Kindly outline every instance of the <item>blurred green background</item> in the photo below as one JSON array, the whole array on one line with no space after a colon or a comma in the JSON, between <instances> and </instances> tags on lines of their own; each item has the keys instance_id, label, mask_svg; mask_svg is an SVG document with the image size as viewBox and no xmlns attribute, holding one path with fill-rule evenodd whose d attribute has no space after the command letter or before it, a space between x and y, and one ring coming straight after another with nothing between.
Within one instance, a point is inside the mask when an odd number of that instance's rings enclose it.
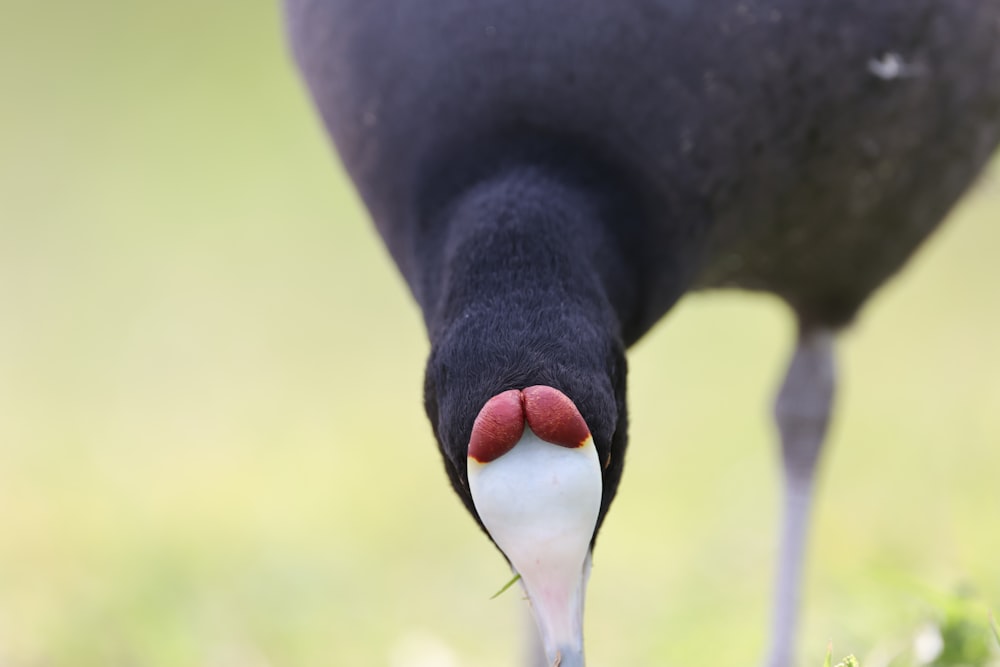
<instances>
[{"instance_id":1,"label":"blurred green background","mask_svg":"<svg viewBox=\"0 0 1000 667\"><path fill-rule=\"evenodd\" d=\"M331 153L286 54L277 6L228 0L155 3L1 1L0 56L0 662L3 667L386 665L390 667L502 666L516 664L524 604L515 593L487 600L509 577L504 564L449 490L420 402L426 344L418 313ZM903 275L883 291L842 343L842 386L811 542L802 655L819 665L829 640L862 658L904 638L939 607L934 596L970 586L983 603L1000 606L1000 176L985 178ZM769 404L790 348L792 327L784 307L767 297L721 293L687 298L631 355L632 446L622 489L598 545L587 610L588 652L593 665L705 665L733 667L755 664L764 649L775 546L778 479Z\"/></svg>"}]
</instances>

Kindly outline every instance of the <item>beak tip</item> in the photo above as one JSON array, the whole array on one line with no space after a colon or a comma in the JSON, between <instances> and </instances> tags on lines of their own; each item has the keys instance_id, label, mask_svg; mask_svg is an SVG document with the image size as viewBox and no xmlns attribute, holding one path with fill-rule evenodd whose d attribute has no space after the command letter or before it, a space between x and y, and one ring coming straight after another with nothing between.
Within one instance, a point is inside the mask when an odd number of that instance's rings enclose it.
<instances>
[{"instance_id":1,"label":"beak tip","mask_svg":"<svg viewBox=\"0 0 1000 667\"><path fill-rule=\"evenodd\" d=\"M582 649L574 646L563 645L558 647L552 660L552 667L584 667L584 659Z\"/></svg>"}]
</instances>

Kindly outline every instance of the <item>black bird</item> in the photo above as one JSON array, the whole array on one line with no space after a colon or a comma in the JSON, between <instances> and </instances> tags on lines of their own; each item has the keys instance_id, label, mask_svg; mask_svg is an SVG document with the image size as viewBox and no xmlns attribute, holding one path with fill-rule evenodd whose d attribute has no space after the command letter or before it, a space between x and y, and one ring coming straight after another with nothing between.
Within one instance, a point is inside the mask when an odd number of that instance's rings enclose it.
<instances>
[{"instance_id":1,"label":"black bird","mask_svg":"<svg viewBox=\"0 0 1000 667\"><path fill-rule=\"evenodd\" d=\"M801 563L814 474L834 393L834 343L870 295L903 265L977 176L1000 141L1000 0L376 0L285 0L294 54L337 149L424 315L432 347L426 370L424 403L454 490L522 577L550 665L583 665L582 605L594 538L616 493L627 449L626 351L689 290L727 286L771 292L786 301L798 320L799 340L775 405L784 463L786 502L769 667L788 667L791 661Z\"/></svg>"}]
</instances>

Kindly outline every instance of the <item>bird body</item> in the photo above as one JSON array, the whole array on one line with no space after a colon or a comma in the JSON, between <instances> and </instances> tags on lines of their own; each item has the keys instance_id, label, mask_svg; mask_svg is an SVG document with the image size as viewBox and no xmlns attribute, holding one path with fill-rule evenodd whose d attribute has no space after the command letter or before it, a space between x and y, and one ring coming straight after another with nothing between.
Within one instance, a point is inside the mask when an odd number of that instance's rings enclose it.
<instances>
[{"instance_id":1,"label":"bird body","mask_svg":"<svg viewBox=\"0 0 1000 667\"><path fill-rule=\"evenodd\" d=\"M620 481L627 438L624 354L684 293L698 288L732 287L773 292L792 306L802 333L776 407L786 477L786 509L770 666L788 666L812 480L833 400L833 333L852 320L869 295L901 267L976 177L1000 141L1000 0L517 0L285 0L292 47L322 118L387 247L421 307L431 342L424 401L453 487L473 515L521 574L544 638L548 664L583 665L582 637L562 621L579 617L590 559L578 546L593 543ZM554 424L562 413L584 421L595 474L563 477L585 502L569 502L538 481L537 466L577 466L558 435L547 438L524 423ZM550 610L551 592L538 568L518 564L571 562L571 571L556 575L563 607ZM529 508L552 505L560 520L542 521ZM545 396L552 414L523 402L528 395ZM523 509L509 514L504 492Z\"/></svg>"},{"instance_id":2,"label":"bird body","mask_svg":"<svg viewBox=\"0 0 1000 667\"><path fill-rule=\"evenodd\" d=\"M821 323L844 324L874 288L896 271L962 193L1000 141L1000 4L995 0L769 0L672 0L511 2L507 0L439 1L432 7L400 0L287 0L296 53L340 153L397 262L426 310L419 273L427 220L435 209L490 172L521 162L609 180L608 189L631 202L633 219L608 221L628 232L641 251L629 256L640 268L644 298L625 334L634 341L664 314L680 293L696 287L734 286L775 292Z\"/></svg>"}]
</instances>

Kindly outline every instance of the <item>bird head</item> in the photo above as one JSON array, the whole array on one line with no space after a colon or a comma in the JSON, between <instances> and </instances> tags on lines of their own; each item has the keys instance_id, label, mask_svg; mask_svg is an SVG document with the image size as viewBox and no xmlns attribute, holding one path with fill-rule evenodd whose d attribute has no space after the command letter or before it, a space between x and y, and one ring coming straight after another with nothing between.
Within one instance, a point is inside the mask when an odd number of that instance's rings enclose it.
<instances>
[{"instance_id":1,"label":"bird head","mask_svg":"<svg viewBox=\"0 0 1000 667\"><path fill-rule=\"evenodd\" d=\"M579 364L568 368L560 363L557 349L548 349L544 363L530 364L530 344L517 354L500 355L503 364L490 364L488 353L461 357L478 360L479 370L468 369L448 354L447 361L434 353L429 364L425 400L453 486L465 504L509 562L528 597L550 664L583 665L582 616L594 538L618 486L625 444L624 355L608 349L598 365L579 358Z\"/></svg>"}]
</instances>

